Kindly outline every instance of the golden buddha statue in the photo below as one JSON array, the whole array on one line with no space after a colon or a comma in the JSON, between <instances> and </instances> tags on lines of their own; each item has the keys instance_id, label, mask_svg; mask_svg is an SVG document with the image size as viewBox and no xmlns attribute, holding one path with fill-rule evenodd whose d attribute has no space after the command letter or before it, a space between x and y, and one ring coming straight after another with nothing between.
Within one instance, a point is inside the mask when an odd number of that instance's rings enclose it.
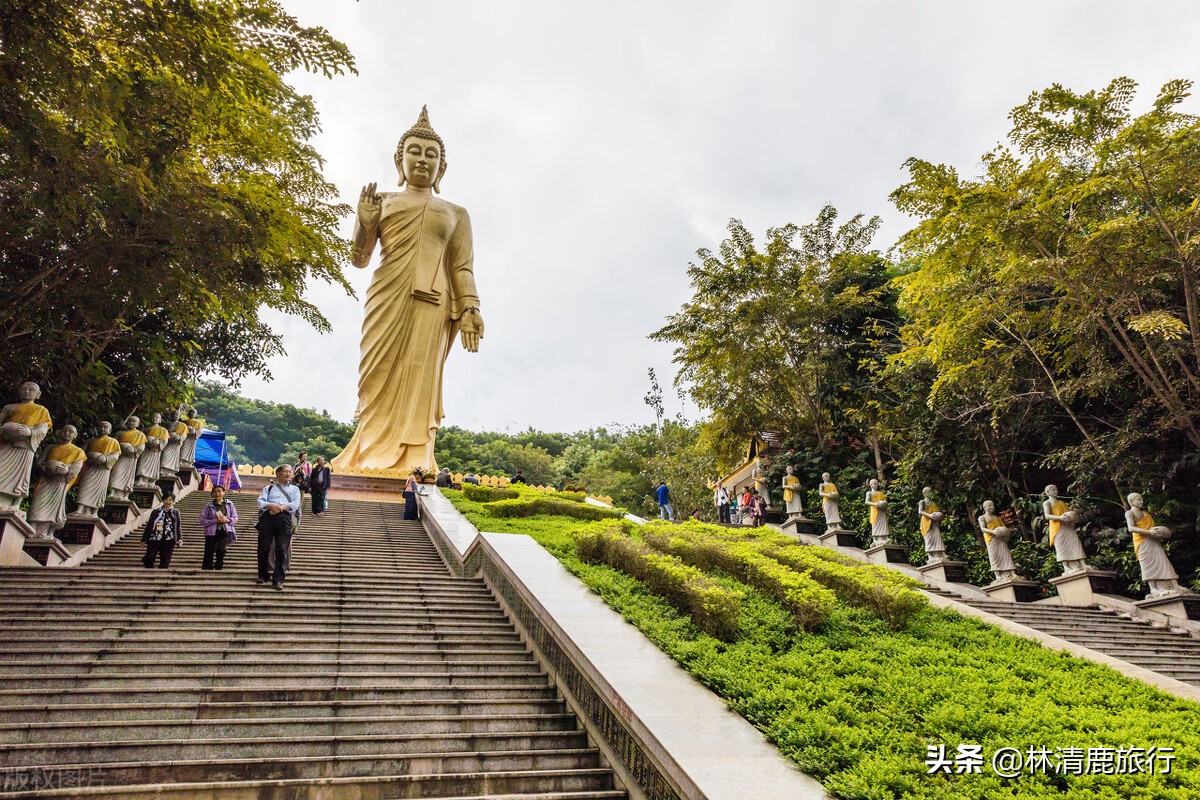
<instances>
[{"instance_id":1,"label":"golden buddha statue","mask_svg":"<svg viewBox=\"0 0 1200 800\"><path fill-rule=\"evenodd\" d=\"M458 332L465 350L476 352L484 331L473 271L473 244L470 219L465 209L436 197L447 165L444 142L431 126L424 106L416 124L401 137L395 156L402 192L377 193L374 182L364 187L359 201L353 239L352 264L365 269L378 241L382 257L367 292L360 354L358 424L349 445L331 462L334 469L367 468L406 470L416 467L435 470L434 437L443 420L442 389L444 364Z\"/></svg>"}]
</instances>

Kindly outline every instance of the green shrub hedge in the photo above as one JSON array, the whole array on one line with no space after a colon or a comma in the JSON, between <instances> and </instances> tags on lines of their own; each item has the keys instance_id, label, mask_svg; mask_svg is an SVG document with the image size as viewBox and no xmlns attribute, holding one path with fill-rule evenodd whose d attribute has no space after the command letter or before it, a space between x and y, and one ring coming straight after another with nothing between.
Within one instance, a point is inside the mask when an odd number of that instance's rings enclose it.
<instances>
[{"instance_id":1,"label":"green shrub hedge","mask_svg":"<svg viewBox=\"0 0 1200 800\"><path fill-rule=\"evenodd\" d=\"M551 496L541 496L533 497L525 496L517 499L510 499L489 503L484 507L489 515L501 518L528 517L538 515L557 515L592 521L618 518L622 515L617 510L557 499Z\"/></svg>"},{"instance_id":2,"label":"green shrub hedge","mask_svg":"<svg viewBox=\"0 0 1200 800\"><path fill-rule=\"evenodd\" d=\"M800 628L807 631L815 630L826 622L836 601L834 593L820 585L805 573L798 573L761 553L754 543L716 540L704 541L688 536L673 536L646 530L642 536L653 548L678 557L685 562L701 569L722 571L764 592L774 598L786 608Z\"/></svg>"},{"instance_id":3,"label":"green shrub hedge","mask_svg":"<svg viewBox=\"0 0 1200 800\"><path fill-rule=\"evenodd\" d=\"M737 636L744 593L723 586L696 568L685 564L677 558L657 552L645 544L629 537L620 524L601 527L593 526L583 532L576 541L576 551L583 560L592 563L604 563L644 582L650 590L664 598L679 611L689 615L701 630L719 639L731 641Z\"/></svg>"},{"instance_id":4,"label":"green shrub hedge","mask_svg":"<svg viewBox=\"0 0 1200 800\"><path fill-rule=\"evenodd\" d=\"M520 496L517 491L501 488L497 488L465 484L462 488L462 492L467 499L476 502L488 503L501 500L519 498Z\"/></svg>"}]
</instances>

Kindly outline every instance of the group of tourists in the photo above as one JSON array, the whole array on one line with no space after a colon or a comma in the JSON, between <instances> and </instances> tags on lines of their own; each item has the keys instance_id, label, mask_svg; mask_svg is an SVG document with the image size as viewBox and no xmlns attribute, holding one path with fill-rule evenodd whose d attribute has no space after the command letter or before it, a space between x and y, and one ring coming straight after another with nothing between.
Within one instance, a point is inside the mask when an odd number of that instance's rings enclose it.
<instances>
[{"instance_id":1,"label":"group of tourists","mask_svg":"<svg viewBox=\"0 0 1200 800\"><path fill-rule=\"evenodd\" d=\"M256 502L258 513L255 528L258 534L257 547L258 582L282 590L290 562L291 543L299 528L303 512L303 494L311 495L311 514L319 518L328 511L327 493L331 484L331 471L322 456L310 463L306 452L302 451L295 466L279 465L275 471L275 477L260 493ZM235 504L226 497L226 488L218 485L212 488L209 501L202 509L199 518L204 534L203 570L223 570L227 549L237 538L236 526L239 518ZM174 549L183 541L182 521L172 493L162 497L162 505L152 511L141 538L147 549L142 561L146 568L169 568Z\"/></svg>"},{"instance_id":2,"label":"group of tourists","mask_svg":"<svg viewBox=\"0 0 1200 800\"><path fill-rule=\"evenodd\" d=\"M750 486L746 486L740 493L735 490L730 492L719 481L714 488L714 505L717 510L719 523L745 525L759 527L765 524L768 504L767 498L760 492L754 492Z\"/></svg>"}]
</instances>

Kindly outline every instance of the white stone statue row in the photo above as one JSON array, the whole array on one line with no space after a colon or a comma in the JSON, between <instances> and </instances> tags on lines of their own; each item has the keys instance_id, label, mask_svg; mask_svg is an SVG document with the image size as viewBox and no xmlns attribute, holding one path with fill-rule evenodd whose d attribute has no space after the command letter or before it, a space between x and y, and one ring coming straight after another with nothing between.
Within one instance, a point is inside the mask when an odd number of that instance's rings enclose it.
<instances>
[{"instance_id":1,"label":"white stone statue row","mask_svg":"<svg viewBox=\"0 0 1200 800\"><path fill-rule=\"evenodd\" d=\"M77 504L71 515L94 520L100 507L111 501L128 501L131 490L154 487L158 480L174 478L179 471L193 466L196 443L203 429L203 420L196 419L195 409L188 409L188 420L182 421L180 411L169 412L167 427L162 427L162 414L153 413L148 430L141 432L139 417L132 416L123 423L123 431L113 439L111 422L98 423L99 434L83 449L73 443L79 432L72 424L60 428L54 440L58 443L45 451L40 462L42 475L33 491L27 516L20 511L20 504L30 493L30 479L36 453L53 425L48 409L37 403L42 392L36 383L26 382L19 389L19 401L0 408L0 511L26 517L38 538L49 538L66 523L65 503L68 490L78 481Z\"/></svg>"},{"instance_id":2,"label":"white stone statue row","mask_svg":"<svg viewBox=\"0 0 1200 800\"><path fill-rule=\"evenodd\" d=\"M1129 508L1125 515L1144 580L1150 588L1150 598L1181 592L1177 576L1161 544L1173 535L1169 528L1157 524L1146 510L1141 494L1132 493L1126 498ZM1048 525L1048 538L1065 575L1087 570L1086 556L1076 530L1080 515L1059 497L1057 486L1049 485L1044 490L1043 513ZM991 500L983 502L983 512L976 520L985 541L990 565L998 583L1019 578L1008 546L1012 532L995 510L995 504ZM916 509L929 565L947 561L940 529L944 514L933 499L931 487L924 487ZM887 497L878 480L870 479L864 500L870 511L872 546L890 545ZM837 488L826 471L818 487L828 533L842 531ZM782 485L789 518L802 516L799 482L788 465Z\"/></svg>"}]
</instances>

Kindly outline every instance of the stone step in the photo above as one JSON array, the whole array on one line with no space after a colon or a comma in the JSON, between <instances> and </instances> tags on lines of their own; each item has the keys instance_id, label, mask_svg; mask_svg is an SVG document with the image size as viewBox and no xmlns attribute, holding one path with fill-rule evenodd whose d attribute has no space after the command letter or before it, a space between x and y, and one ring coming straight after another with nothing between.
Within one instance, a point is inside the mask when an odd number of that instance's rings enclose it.
<instances>
[{"instance_id":1,"label":"stone step","mask_svg":"<svg viewBox=\"0 0 1200 800\"><path fill-rule=\"evenodd\" d=\"M438 606L420 607L396 611L376 610L369 607L349 608L331 608L315 605L304 607L258 603L241 605L221 605L217 612L218 619L230 621L243 621L268 620L282 622L301 620L308 622L353 622L364 623L383 620L394 622L409 620L428 622L468 619L474 622L504 622L508 619L498 607L460 610ZM75 607L67 606L62 612L72 617L84 616L87 622L98 625L116 621L176 620L182 625L193 623L204 624L214 618L214 609L184 605L162 603L140 608L101 610L91 610L87 606ZM22 623L47 622L46 613L22 609L5 612L4 619L18 625Z\"/></svg>"},{"instance_id":2,"label":"stone step","mask_svg":"<svg viewBox=\"0 0 1200 800\"><path fill-rule=\"evenodd\" d=\"M301 737L329 735L352 736L520 732L575 730L576 720L572 713L508 715L408 715L397 717L286 717L186 720L96 720L38 723L0 723L0 743L6 747L19 744L102 743L117 741L157 741L175 739L261 738L271 736Z\"/></svg>"},{"instance_id":3,"label":"stone step","mask_svg":"<svg viewBox=\"0 0 1200 800\"><path fill-rule=\"evenodd\" d=\"M317 781L299 780L219 782L204 784L156 784L90 788L85 796L95 798L118 798L124 800L263 800L267 798L283 800L357 800L361 798L454 798L458 800L616 800L627 797L625 792L611 789L611 771L606 769L587 770L556 770L332 778ZM77 798L80 790L72 788L13 794L0 793L0 798Z\"/></svg>"},{"instance_id":4,"label":"stone step","mask_svg":"<svg viewBox=\"0 0 1200 800\"><path fill-rule=\"evenodd\" d=\"M353 686L301 685L291 682L281 681L276 683L239 686L181 687L144 686L137 689L135 695L140 702L177 703L192 703L198 706L209 703L269 703L365 701L411 702L505 700L544 700L558 698L554 688L547 682L539 685L519 684L488 684L448 683L420 686L399 686L367 683ZM117 704L128 701L131 695L128 687L23 688L0 688L0 707Z\"/></svg>"},{"instance_id":5,"label":"stone step","mask_svg":"<svg viewBox=\"0 0 1200 800\"><path fill-rule=\"evenodd\" d=\"M497 674L494 670L479 674L433 671L402 674L388 670L328 670L300 673L290 669L289 665L277 665L273 671L224 669L216 673L205 671L152 676L154 684L164 688L210 688L251 686L274 679L291 685L318 688L335 684L342 686L378 685L399 687L440 686L484 686L492 684L538 686L547 684L546 675L538 673ZM151 679L144 669L131 672L102 674L84 672L14 676L0 676L0 690L27 688L68 689L73 688L115 688L133 694Z\"/></svg>"},{"instance_id":6,"label":"stone step","mask_svg":"<svg viewBox=\"0 0 1200 800\"><path fill-rule=\"evenodd\" d=\"M284 736L266 735L259 738L174 739L89 742L55 742L9 745L0 750L0 767L150 761L201 760L261 758L328 757L336 755L366 755L391 752L425 753L580 748L587 747L586 732L573 730L531 730L502 732Z\"/></svg>"},{"instance_id":7,"label":"stone step","mask_svg":"<svg viewBox=\"0 0 1200 800\"><path fill-rule=\"evenodd\" d=\"M83 662L30 660L0 663L0 682L23 678L63 677L85 675L91 678L129 675L144 678L151 672L155 679L168 676L219 675L223 677L255 670L268 674L283 668L296 675L323 674L352 674L387 671L396 676L455 675L522 676L541 673L541 666L534 661L473 660L469 661L413 661L399 655L392 657L371 656L354 659L342 659L336 656L319 660L284 660L276 657L254 656L237 659L212 658L204 661L191 660L174 663L151 659L109 658Z\"/></svg>"},{"instance_id":8,"label":"stone step","mask_svg":"<svg viewBox=\"0 0 1200 800\"><path fill-rule=\"evenodd\" d=\"M404 643L428 646L485 646L489 644L510 644L520 642L520 635L510 627L506 629L500 626L445 623L434 624L415 624L381 627L358 625L341 629L333 623L303 625L268 620L242 623L228 622L203 628L182 628L165 622L151 625L133 622L123 626L107 626L103 630L111 633L110 640L191 641L206 635L213 640L244 638L266 641L290 641L309 632L313 641L340 640L350 642L372 641L396 644ZM66 640L69 636L95 638L83 625L60 632ZM45 627L30 625L22 628L20 632L26 640L35 639L38 631L45 635Z\"/></svg>"},{"instance_id":9,"label":"stone step","mask_svg":"<svg viewBox=\"0 0 1200 800\"><path fill-rule=\"evenodd\" d=\"M134 784L295 779L316 779L398 774L426 775L444 773L596 769L601 762L596 748L571 749L505 750L477 752L415 753L386 753L363 755L336 755L325 757L195 760L176 760L167 764L151 761L80 765L79 770L87 774L92 785L113 786ZM24 767L0 768L0 786L16 786Z\"/></svg>"},{"instance_id":10,"label":"stone step","mask_svg":"<svg viewBox=\"0 0 1200 800\"><path fill-rule=\"evenodd\" d=\"M330 718L346 716L376 715L380 717L436 715L465 715L566 713L565 702L559 698L498 700L484 698L475 700L334 700L298 701L134 703L103 704L91 703L67 703L0 707L0 723L53 723L67 721L106 720L167 720L308 717L324 716Z\"/></svg>"},{"instance_id":11,"label":"stone step","mask_svg":"<svg viewBox=\"0 0 1200 800\"><path fill-rule=\"evenodd\" d=\"M90 649L159 648L172 651L229 648L282 650L329 649L383 649L391 651L404 646L411 652L466 650L485 648L499 651L526 650L519 637L491 626L453 625L447 624L435 630L427 627L401 635L373 631L313 631L301 634L275 631L257 633L227 627L221 630L160 628L108 629L97 632L79 629L56 632L56 640L48 641L33 628L9 635L5 643L15 651L43 650L50 652Z\"/></svg>"},{"instance_id":12,"label":"stone step","mask_svg":"<svg viewBox=\"0 0 1200 800\"><path fill-rule=\"evenodd\" d=\"M395 646L381 645L369 648L319 648L233 647L218 643L208 649L156 647L154 655L147 655L144 642L127 642L118 647L99 646L85 649L52 648L48 646L17 648L10 643L5 651L0 653L0 665L17 661L25 663L45 663L52 660L57 664L124 663L134 665L156 665L164 662L230 664L264 660L287 663L316 662L350 662L411 663L428 661L462 663L497 663L534 662L532 654L519 645L500 650L488 648L466 651L446 651L429 648L398 650Z\"/></svg>"}]
</instances>

